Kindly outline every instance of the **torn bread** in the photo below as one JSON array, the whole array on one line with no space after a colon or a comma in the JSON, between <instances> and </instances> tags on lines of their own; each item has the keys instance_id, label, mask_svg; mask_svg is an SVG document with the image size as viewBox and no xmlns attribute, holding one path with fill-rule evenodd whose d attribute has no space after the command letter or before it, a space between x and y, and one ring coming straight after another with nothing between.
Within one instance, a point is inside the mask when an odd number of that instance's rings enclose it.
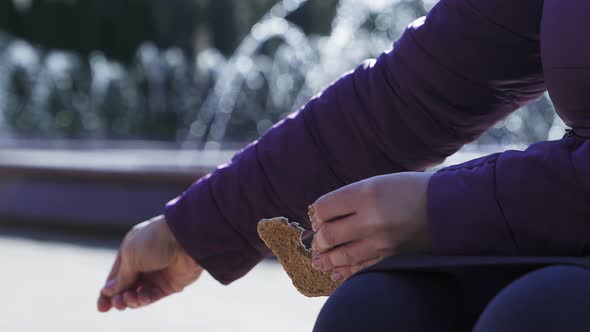
<instances>
[{"instance_id":1,"label":"torn bread","mask_svg":"<svg viewBox=\"0 0 590 332\"><path fill-rule=\"evenodd\" d=\"M294 285L300 293L308 297L329 296L341 284L331 279L330 273L316 270L311 267L312 252L305 247L302 242L301 237L304 231L297 223L291 223L285 218L279 217L277 218L261 220L258 224L258 233L260 237L276 256L291 279Z\"/></svg>"}]
</instances>

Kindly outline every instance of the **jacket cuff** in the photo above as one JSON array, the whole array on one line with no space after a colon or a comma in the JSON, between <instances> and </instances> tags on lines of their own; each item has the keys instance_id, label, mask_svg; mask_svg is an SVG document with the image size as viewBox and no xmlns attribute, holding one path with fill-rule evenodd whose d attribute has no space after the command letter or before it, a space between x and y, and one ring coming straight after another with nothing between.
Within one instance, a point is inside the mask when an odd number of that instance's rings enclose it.
<instances>
[{"instance_id":1,"label":"jacket cuff","mask_svg":"<svg viewBox=\"0 0 590 332\"><path fill-rule=\"evenodd\" d=\"M173 234L185 251L201 266L217 280L222 284L226 285L242 277L262 259L263 255L253 248L239 233L234 230L229 222L225 220L211 192L209 185L209 175L192 186L189 190L167 204L164 215Z\"/></svg>"},{"instance_id":2,"label":"jacket cuff","mask_svg":"<svg viewBox=\"0 0 590 332\"><path fill-rule=\"evenodd\" d=\"M500 205L496 198L496 160L500 154L496 154L459 165L442 169L432 176L428 190L428 216L431 232L433 253L437 255L511 255L516 254L517 248L512 232L504 216Z\"/></svg>"}]
</instances>

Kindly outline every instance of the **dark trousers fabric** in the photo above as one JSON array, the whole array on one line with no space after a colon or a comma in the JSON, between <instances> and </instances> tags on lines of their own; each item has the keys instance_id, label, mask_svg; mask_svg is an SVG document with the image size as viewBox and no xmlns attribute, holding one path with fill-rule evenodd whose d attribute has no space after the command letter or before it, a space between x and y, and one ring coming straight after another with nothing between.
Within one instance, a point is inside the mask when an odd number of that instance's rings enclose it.
<instances>
[{"instance_id":1,"label":"dark trousers fabric","mask_svg":"<svg viewBox=\"0 0 590 332\"><path fill-rule=\"evenodd\" d=\"M444 332L450 331L499 332L546 331L573 332L590 331L590 270L582 267L557 265L534 270L497 267L493 269L480 269L474 268L462 270L429 272L395 271L372 271L354 276L342 285L327 301L316 322L315 332L347 331Z\"/></svg>"}]
</instances>

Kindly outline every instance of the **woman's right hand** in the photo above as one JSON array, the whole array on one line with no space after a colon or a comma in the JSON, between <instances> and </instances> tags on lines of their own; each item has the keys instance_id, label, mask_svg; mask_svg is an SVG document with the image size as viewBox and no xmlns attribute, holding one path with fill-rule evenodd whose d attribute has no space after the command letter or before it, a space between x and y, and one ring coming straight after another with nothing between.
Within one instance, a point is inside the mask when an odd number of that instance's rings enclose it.
<instances>
[{"instance_id":1,"label":"woman's right hand","mask_svg":"<svg viewBox=\"0 0 590 332\"><path fill-rule=\"evenodd\" d=\"M125 236L112 269L100 294L97 306L99 311L106 312L113 308L123 310L127 308L139 308L153 303L167 296L179 292L198 279L203 270L181 247L172 234L163 216L160 216L136 226Z\"/></svg>"}]
</instances>

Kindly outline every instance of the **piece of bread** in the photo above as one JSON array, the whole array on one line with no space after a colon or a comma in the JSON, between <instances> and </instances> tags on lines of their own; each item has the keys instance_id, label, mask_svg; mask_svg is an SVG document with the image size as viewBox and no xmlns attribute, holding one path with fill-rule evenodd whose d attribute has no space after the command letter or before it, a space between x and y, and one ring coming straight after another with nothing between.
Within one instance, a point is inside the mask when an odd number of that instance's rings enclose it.
<instances>
[{"instance_id":1,"label":"piece of bread","mask_svg":"<svg viewBox=\"0 0 590 332\"><path fill-rule=\"evenodd\" d=\"M300 227L298 223L290 223L288 219L279 216L278 218L266 219L259 221L257 229L260 237L276 256L291 279L294 285L300 293L308 297L329 296L341 283L332 280L330 273L316 270L311 267L312 252L305 247L301 239L304 229Z\"/></svg>"}]
</instances>

